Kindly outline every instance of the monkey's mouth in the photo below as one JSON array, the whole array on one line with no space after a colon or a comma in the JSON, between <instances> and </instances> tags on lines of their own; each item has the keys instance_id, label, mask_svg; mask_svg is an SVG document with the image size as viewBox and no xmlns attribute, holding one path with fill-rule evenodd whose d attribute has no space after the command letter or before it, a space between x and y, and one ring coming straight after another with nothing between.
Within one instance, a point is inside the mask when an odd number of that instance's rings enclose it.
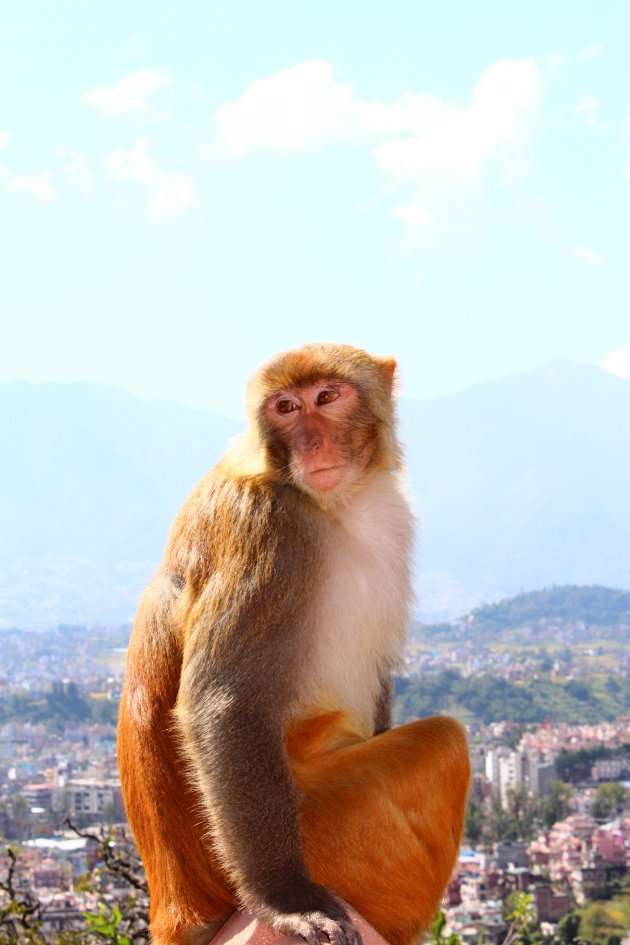
<instances>
[{"instance_id":1,"label":"monkey's mouth","mask_svg":"<svg viewBox=\"0 0 630 945\"><path fill-rule=\"evenodd\" d=\"M336 464L338 465L325 466L312 469L304 469L304 476L307 483L319 491L327 491L334 488L342 482L346 474L346 464Z\"/></svg>"}]
</instances>

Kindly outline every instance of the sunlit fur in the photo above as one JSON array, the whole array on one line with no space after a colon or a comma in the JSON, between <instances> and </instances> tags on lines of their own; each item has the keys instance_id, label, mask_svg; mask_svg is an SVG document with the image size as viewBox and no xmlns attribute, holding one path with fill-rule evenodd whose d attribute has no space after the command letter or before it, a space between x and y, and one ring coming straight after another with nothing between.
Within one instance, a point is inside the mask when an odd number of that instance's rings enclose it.
<instances>
[{"instance_id":1,"label":"sunlit fur","mask_svg":"<svg viewBox=\"0 0 630 945\"><path fill-rule=\"evenodd\" d=\"M410 945L431 920L454 865L462 829L469 770L467 744L461 727L449 718L426 719L391 731L390 674L400 662L411 597L412 519L401 480L392 395L394 362L347 346L313 345L278 356L258 371L248 387L249 430L194 490L172 526L161 568L142 599L129 646L119 728L121 778L129 820L146 866L151 894L151 934L156 945L203 945L237 904L254 911L280 931L305 934L338 926L351 942L343 911L320 884L348 901L394 945ZM352 476L327 496L302 487L290 437L282 435L266 407L274 393L333 379L351 385L358 395L356 410L330 433L354 462Z\"/></svg>"}]
</instances>

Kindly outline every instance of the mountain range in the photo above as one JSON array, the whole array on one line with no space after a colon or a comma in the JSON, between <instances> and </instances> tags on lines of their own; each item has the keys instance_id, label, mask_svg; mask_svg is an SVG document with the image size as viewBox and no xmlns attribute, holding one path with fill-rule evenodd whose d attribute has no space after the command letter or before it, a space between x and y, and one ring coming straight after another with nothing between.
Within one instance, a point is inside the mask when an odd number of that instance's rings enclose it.
<instances>
[{"instance_id":1,"label":"mountain range","mask_svg":"<svg viewBox=\"0 0 630 945\"><path fill-rule=\"evenodd\" d=\"M424 621L454 617L484 602L552 584L597 584L630 589L630 380L619 379L596 367L561 360L529 372L478 385L447 397L399 402L400 428L406 452L408 486L419 522L417 573L418 614ZM37 384L16 381L0 384L0 627L42 628L62 623L110 624L132 619L139 595L159 560L170 522L191 487L216 461L241 424L229 418L160 401L144 402L119 389L90 383Z\"/></svg>"}]
</instances>

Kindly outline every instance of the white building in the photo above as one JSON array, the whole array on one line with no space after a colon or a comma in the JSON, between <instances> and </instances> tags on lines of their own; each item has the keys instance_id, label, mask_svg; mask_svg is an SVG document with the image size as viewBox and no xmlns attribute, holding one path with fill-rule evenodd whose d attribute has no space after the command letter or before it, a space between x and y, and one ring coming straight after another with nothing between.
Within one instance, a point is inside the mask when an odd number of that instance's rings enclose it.
<instances>
[{"instance_id":1,"label":"white building","mask_svg":"<svg viewBox=\"0 0 630 945\"><path fill-rule=\"evenodd\" d=\"M523 757L519 752L511 751L506 756L499 758L499 788L501 803L504 809L507 809L509 802L509 793L513 793L524 781L523 762Z\"/></svg>"}]
</instances>

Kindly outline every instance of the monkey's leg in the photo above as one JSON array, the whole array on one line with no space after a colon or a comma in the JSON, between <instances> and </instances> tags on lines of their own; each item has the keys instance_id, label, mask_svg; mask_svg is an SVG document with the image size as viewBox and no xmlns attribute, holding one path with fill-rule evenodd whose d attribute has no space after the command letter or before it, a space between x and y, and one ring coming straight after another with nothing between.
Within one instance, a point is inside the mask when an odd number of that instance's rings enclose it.
<instances>
[{"instance_id":1,"label":"monkey's leg","mask_svg":"<svg viewBox=\"0 0 630 945\"><path fill-rule=\"evenodd\" d=\"M417 721L350 746L334 750L296 765L295 778L303 794L303 827L306 858L314 880L329 887L347 901L393 945L411 945L431 923L456 861L463 828L470 769L468 748L464 729L454 720L445 716Z\"/></svg>"},{"instance_id":2,"label":"monkey's leg","mask_svg":"<svg viewBox=\"0 0 630 945\"><path fill-rule=\"evenodd\" d=\"M236 905L209 847L202 815L200 798L188 783L179 758L179 748L171 734L172 724L170 713L158 711L148 724L140 726L128 709L127 700L121 702L118 746L121 777L128 819L145 866L150 890L150 929L152 945L192 945L208 941Z\"/></svg>"}]
</instances>

